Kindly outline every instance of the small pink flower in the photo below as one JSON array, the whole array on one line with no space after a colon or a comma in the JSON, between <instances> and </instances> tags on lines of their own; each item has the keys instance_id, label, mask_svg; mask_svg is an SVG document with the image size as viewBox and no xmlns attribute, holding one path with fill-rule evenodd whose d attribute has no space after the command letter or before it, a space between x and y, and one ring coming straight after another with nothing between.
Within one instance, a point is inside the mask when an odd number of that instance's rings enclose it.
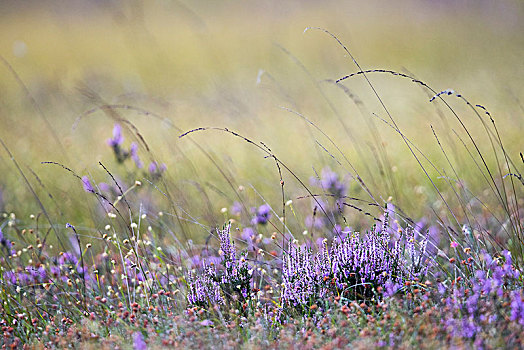
<instances>
[{"instance_id":1,"label":"small pink flower","mask_svg":"<svg viewBox=\"0 0 524 350\"><path fill-rule=\"evenodd\" d=\"M209 326L213 325L213 322L211 320L205 319L207 320L202 320L204 321L200 322L200 325L205 326Z\"/></svg>"},{"instance_id":2,"label":"small pink flower","mask_svg":"<svg viewBox=\"0 0 524 350\"><path fill-rule=\"evenodd\" d=\"M457 242L453 242L453 240L450 244L450 247L453 248L457 248L458 244Z\"/></svg>"}]
</instances>

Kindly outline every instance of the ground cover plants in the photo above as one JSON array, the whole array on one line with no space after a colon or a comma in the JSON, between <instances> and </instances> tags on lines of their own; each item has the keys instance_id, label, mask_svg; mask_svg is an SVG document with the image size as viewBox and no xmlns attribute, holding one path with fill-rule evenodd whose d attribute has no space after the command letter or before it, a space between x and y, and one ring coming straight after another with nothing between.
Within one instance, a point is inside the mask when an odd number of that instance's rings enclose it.
<instances>
[{"instance_id":1,"label":"ground cover plants","mask_svg":"<svg viewBox=\"0 0 524 350\"><path fill-rule=\"evenodd\" d=\"M271 89L285 102L278 110L293 120L289 123L274 117L269 124L270 134L262 135L261 119L199 119L201 113L181 107L173 118L155 110L156 98L139 96L139 92L108 102L98 93L100 80L77 87L86 101L68 125L74 137L51 125L49 116L54 109L25 84L15 65L0 55L1 69L12 77L39 128L51 146L36 154L26 153L23 143L0 133L0 323L2 348L117 348L128 349L185 348L524 348L524 201L522 111L516 98L508 120L468 95L467 91L436 87L405 69L366 68L365 57L357 57L342 33L307 27L303 41L313 36L344 62L327 75L318 74L283 45L273 47L287 61L306 92L308 106L294 100L293 85L289 90L272 70L259 69L255 86ZM216 114L228 102L230 113L244 112L242 102L220 95L220 103L209 103ZM389 95L391 87L414 98L399 103ZM402 114L421 105L418 118L431 122L412 121ZM0 106L4 124L9 125L10 99ZM347 118L341 110L343 103L351 103ZM266 108L263 102L253 102L254 108ZM206 102L202 97L197 104L203 111ZM102 119L100 129L92 119Z\"/></svg>"}]
</instances>

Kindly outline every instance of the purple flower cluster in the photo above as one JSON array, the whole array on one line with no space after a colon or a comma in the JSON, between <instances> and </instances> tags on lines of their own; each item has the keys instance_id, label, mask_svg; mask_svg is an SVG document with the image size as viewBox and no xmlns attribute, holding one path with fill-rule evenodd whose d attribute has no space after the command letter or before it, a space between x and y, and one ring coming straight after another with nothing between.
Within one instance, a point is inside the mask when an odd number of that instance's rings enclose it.
<instances>
[{"instance_id":1,"label":"purple flower cluster","mask_svg":"<svg viewBox=\"0 0 524 350\"><path fill-rule=\"evenodd\" d=\"M258 225L256 224L264 225L268 222L271 216L271 208L269 205L265 204L257 208L255 212L255 216L253 217L252 222L253 225Z\"/></svg>"},{"instance_id":2,"label":"purple flower cluster","mask_svg":"<svg viewBox=\"0 0 524 350\"><path fill-rule=\"evenodd\" d=\"M189 304L201 306L218 305L223 304L225 300L229 303L236 302L241 302L250 297L251 287L252 270L243 255L237 256L235 245L231 240L230 231L231 225L229 224L221 230L217 230L220 243L220 250L222 257L221 264L223 268L219 269L213 264L208 266L204 260L203 267L203 271L195 277L189 272L188 279L189 289L187 297Z\"/></svg>"},{"instance_id":3,"label":"purple flower cluster","mask_svg":"<svg viewBox=\"0 0 524 350\"><path fill-rule=\"evenodd\" d=\"M203 266L203 271L195 277L191 272L188 272L188 284L189 288L187 296L187 299L190 305L196 305L204 307L211 305L219 305L223 303L223 300L220 289L220 285L216 280L217 273L215 267L206 265L204 261Z\"/></svg>"},{"instance_id":4,"label":"purple flower cluster","mask_svg":"<svg viewBox=\"0 0 524 350\"><path fill-rule=\"evenodd\" d=\"M124 138L122 134L121 126L119 124L115 124L113 129L112 138L108 139L107 142L108 145L114 148L116 147L120 147L122 144L124 140Z\"/></svg>"},{"instance_id":5,"label":"purple flower cluster","mask_svg":"<svg viewBox=\"0 0 524 350\"><path fill-rule=\"evenodd\" d=\"M167 169L167 167L164 163L160 164L159 164L156 162L151 162L148 167L148 171L151 176L153 180L158 180Z\"/></svg>"},{"instance_id":6,"label":"purple flower cluster","mask_svg":"<svg viewBox=\"0 0 524 350\"><path fill-rule=\"evenodd\" d=\"M333 196L334 198L339 199L343 198L346 194L347 190L347 186L344 182L340 180L339 175L330 169L325 167L322 171L320 180L318 179L313 179L311 183L323 189L324 192Z\"/></svg>"},{"instance_id":7,"label":"purple flower cluster","mask_svg":"<svg viewBox=\"0 0 524 350\"><path fill-rule=\"evenodd\" d=\"M3 233L1 227L0 229L0 246L3 247L9 251L9 249L11 246L11 241L5 237Z\"/></svg>"},{"instance_id":8,"label":"purple flower cluster","mask_svg":"<svg viewBox=\"0 0 524 350\"><path fill-rule=\"evenodd\" d=\"M346 184L339 176L339 175L328 168L323 168L320 178L311 178L310 181L311 185L319 188L322 192L323 197L316 197L316 201L314 201L314 210L315 214L306 218L306 226L316 228L331 227L330 220L337 224L340 224L343 215L344 207L343 203L348 189Z\"/></svg>"},{"instance_id":9,"label":"purple flower cluster","mask_svg":"<svg viewBox=\"0 0 524 350\"><path fill-rule=\"evenodd\" d=\"M427 262L422 268L422 260L425 255L426 240L421 241L416 248L413 236L413 229L407 228L405 238L393 242L384 224L382 229L375 227L361 238L357 232L350 232L343 237L334 239L329 249L326 238L322 243L318 252L314 255L310 248L300 247L291 243L287 252L284 252L283 265L283 283L282 298L285 305L301 309L306 308L320 301L328 296L341 296L349 300L370 300L375 294L377 287L382 287L400 285L409 279L420 278L427 272Z\"/></svg>"},{"instance_id":10,"label":"purple flower cluster","mask_svg":"<svg viewBox=\"0 0 524 350\"><path fill-rule=\"evenodd\" d=\"M81 181L82 181L82 185L85 192L94 193L95 193L95 191L92 184L91 184L90 180L88 176L82 176Z\"/></svg>"},{"instance_id":11,"label":"purple flower cluster","mask_svg":"<svg viewBox=\"0 0 524 350\"><path fill-rule=\"evenodd\" d=\"M522 291L521 273L512 264L511 254L506 250L498 260L485 252L482 256L483 267L474 271L472 278L463 280L459 276L448 285L440 282L438 289L445 307L445 324L448 331L455 337L474 339L483 330L483 325L493 323L499 319L507 319L524 326L524 295Z\"/></svg>"},{"instance_id":12,"label":"purple flower cluster","mask_svg":"<svg viewBox=\"0 0 524 350\"><path fill-rule=\"evenodd\" d=\"M131 143L129 150L124 149L123 146L124 138L122 134L122 129L119 124L115 124L113 129L112 138L108 139L107 143L113 150L116 158L119 163L123 163L126 159L131 158L139 169L143 168L143 163L140 159L138 155L138 145L134 142Z\"/></svg>"}]
</instances>

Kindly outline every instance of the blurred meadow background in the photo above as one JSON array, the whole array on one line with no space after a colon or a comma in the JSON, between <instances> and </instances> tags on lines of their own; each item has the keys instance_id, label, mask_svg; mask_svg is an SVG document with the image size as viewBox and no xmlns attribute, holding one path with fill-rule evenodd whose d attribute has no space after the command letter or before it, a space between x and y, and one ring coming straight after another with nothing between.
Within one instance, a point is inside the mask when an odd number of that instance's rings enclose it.
<instances>
[{"instance_id":1,"label":"blurred meadow background","mask_svg":"<svg viewBox=\"0 0 524 350\"><path fill-rule=\"evenodd\" d=\"M139 350L154 346L239 348L347 346L350 342L365 347L483 348L522 347L524 238L524 142L524 2L517 0L487 1L167 1L20 1L0 0L0 321L3 346L75 347L98 343L112 349L121 343Z\"/></svg>"},{"instance_id":2,"label":"blurred meadow background","mask_svg":"<svg viewBox=\"0 0 524 350\"><path fill-rule=\"evenodd\" d=\"M362 75L335 84L334 80L359 70L340 45L326 33L305 27L322 27L336 35L349 49L363 69L389 69L415 76L436 90L453 89L475 104L480 102L492 113L508 154L518 161L522 150L524 69L524 7L521 1L489 1L285 1L191 1L1 1L0 6L0 136L57 225L73 222L94 232L107 224L98 211L96 198L83 190L82 182L70 172L44 161L58 162L94 184L113 182L99 162L111 172L126 191L137 179L143 183L140 200L133 202L135 214L147 211L154 223L160 210L168 214L176 237L180 229L193 239L202 241L212 227L223 224L229 214L220 211L240 199L248 207L267 203L279 214L283 203L279 173L274 161L255 147L223 131L205 131L178 138L184 131L209 126L228 128L256 142L261 141L307 185L328 166L349 183L348 195L370 200L359 184L346 156L379 202L392 201L410 217L448 220L445 205L412 155L400 135L380 119L390 121ZM407 138L450 177L454 177L431 129L432 125L460 177L462 185L488 204L495 203L494 211L502 208L467 152L473 152L463 128L441 101L429 102L431 96L424 88L405 79L385 74L367 75ZM28 215L42 210L6 152L0 152L0 210ZM299 233L306 228L304 219L313 212L311 199L296 199L308 192L284 169L284 201L292 200L298 210L288 215L287 224ZM495 167L495 158L481 121L459 98L449 102L475 138L489 165ZM125 149L135 142L144 168L139 169L131 160L119 164L107 142L115 124L122 124ZM420 156L424 166L448 201L458 207L445 180ZM147 170L151 161L168 167L159 182L152 180ZM368 221L359 211L346 208L348 223L357 228ZM315 126L330 136L332 144Z\"/></svg>"}]
</instances>

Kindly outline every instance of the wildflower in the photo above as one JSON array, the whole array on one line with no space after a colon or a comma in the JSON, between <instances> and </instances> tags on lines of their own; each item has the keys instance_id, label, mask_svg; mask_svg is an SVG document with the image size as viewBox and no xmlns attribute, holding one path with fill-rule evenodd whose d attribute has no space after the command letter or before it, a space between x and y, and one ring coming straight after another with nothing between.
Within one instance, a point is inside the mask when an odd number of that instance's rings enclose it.
<instances>
[{"instance_id":1,"label":"wildflower","mask_svg":"<svg viewBox=\"0 0 524 350\"><path fill-rule=\"evenodd\" d=\"M269 205L265 204L261 206L256 210L255 216L252 220L253 225L259 224L264 225L268 222L271 215L270 211L271 209Z\"/></svg>"},{"instance_id":2,"label":"wildflower","mask_svg":"<svg viewBox=\"0 0 524 350\"><path fill-rule=\"evenodd\" d=\"M236 215L240 215L242 211L242 204L240 202L236 201L235 201L232 206L230 210L231 214Z\"/></svg>"},{"instance_id":3,"label":"wildflower","mask_svg":"<svg viewBox=\"0 0 524 350\"><path fill-rule=\"evenodd\" d=\"M95 193L95 191L88 177L86 176L82 176L81 180L82 182L83 188L85 192Z\"/></svg>"},{"instance_id":4,"label":"wildflower","mask_svg":"<svg viewBox=\"0 0 524 350\"><path fill-rule=\"evenodd\" d=\"M148 171L152 177L152 178L156 180L160 178L165 171L167 170L167 166L163 163L159 165L156 161L152 162L151 162L148 167Z\"/></svg>"},{"instance_id":5,"label":"wildflower","mask_svg":"<svg viewBox=\"0 0 524 350\"><path fill-rule=\"evenodd\" d=\"M143 163L140 159L138 155L138 145L134 142L132 142L130 146L129 154L131 158L135 163L136 167L139 169L143 168Z\"/></svg>"},{"instance_id":6,"label":"wildflower","mask_svg":"<svg viewBox=\"0 0 524 350\"><path fill-rule=\"evenodd\" d=\"M107 140L107 144L112 147L114 148L118 147L122 144L124 139L122 134L121 131L121 127L119 124L115 124L113 130L113 137Z\"/></svg>"},{"instance_id":7,"label":"wildflower","mask_svg":"<svg viewBox=\"0 0 524 350\"><path fill-rule=\"evenodd\" d=\"M205 320L204 320L201 322L200 323L201 326L212 326L214 324L213 321L207 319Z\"/></svg>"},{"instance_id":8,"label":"wildflower","mask_svg":"<svg viewBox=\"0 0 524 350\"><path fill-rule=\"evenodd\" d=\"M134 350L147 350L147 345L144 340L143 334L142 333L137 331L133 335L133 346Z\"/></svg>"},{"instance_id":9,"label":"wildflower","mask_svg":"<svg viewBox=\"0 0 524 350\"><path fill-rule=\"evenodd\" d=\"M450 243L450 247L452 248L456 248L458 247L458 243L453 241Z\"/></svg>"}]
</instances>

